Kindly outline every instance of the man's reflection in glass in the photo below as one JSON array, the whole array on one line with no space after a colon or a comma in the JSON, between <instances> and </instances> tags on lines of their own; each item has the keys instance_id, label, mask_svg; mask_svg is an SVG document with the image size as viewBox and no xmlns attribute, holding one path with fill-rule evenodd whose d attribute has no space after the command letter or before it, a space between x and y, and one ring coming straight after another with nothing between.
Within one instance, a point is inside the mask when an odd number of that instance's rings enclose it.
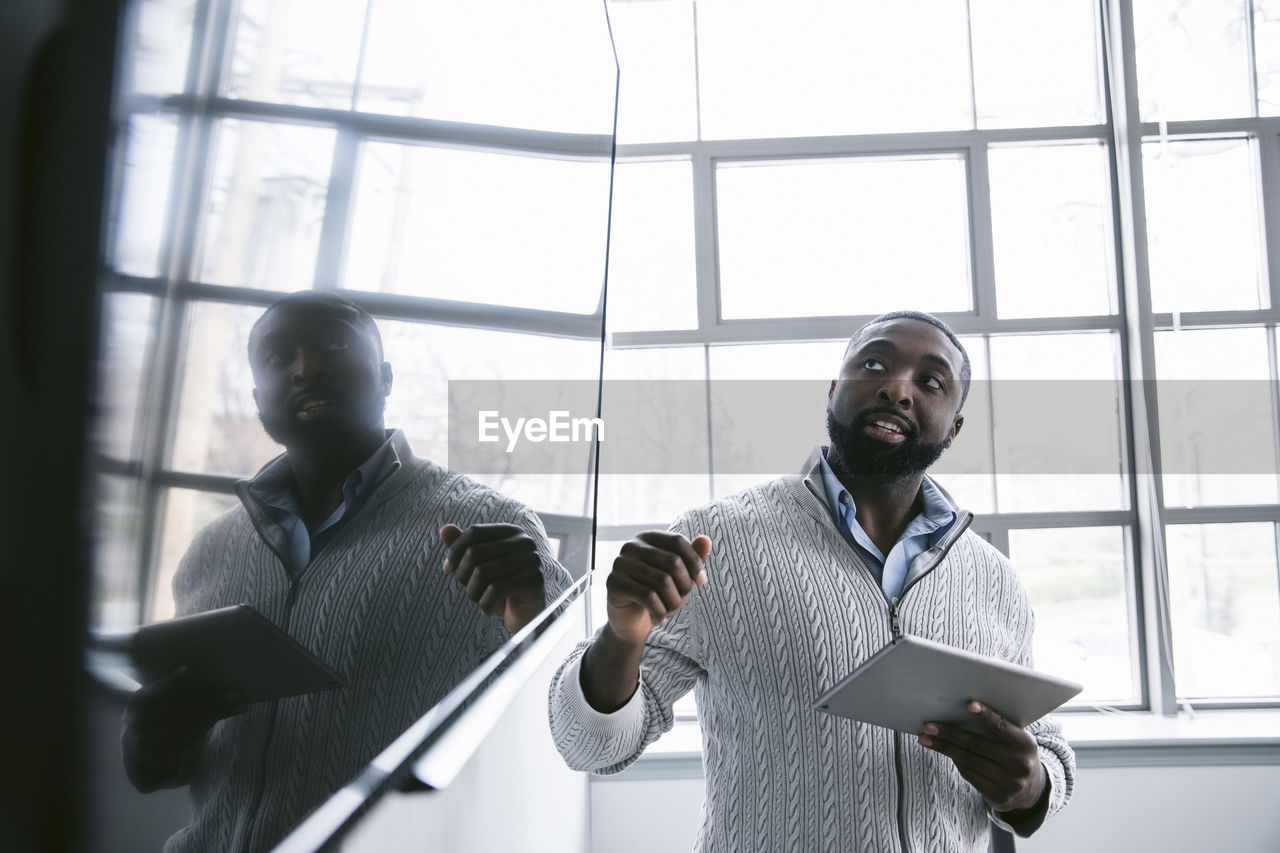
<instances>
[{"instance_id":1,"label":"man's reflection in glass","mask_svg":"<svg viewBox=\"0 0 1280 853\"><path fill-rule=\"evenodd\" d=\"M412 454L402 432L384 429L383 410L393 382L376 325L369 313L335 293L306 292L288 295L266 309L248 339L255 397L264 429L288 451L236 486L241 504L196 534L173 582L179 616L247 602L346 678L347 687L247 705L234 692L202 687L195 661L141 687L127 705L122 739L126 770L140 791L190 784L192 822L168 841L166 851L262 850L271 846L390 742L568 584L536 515L524 505Z\"/></svg>"}]
</instances>

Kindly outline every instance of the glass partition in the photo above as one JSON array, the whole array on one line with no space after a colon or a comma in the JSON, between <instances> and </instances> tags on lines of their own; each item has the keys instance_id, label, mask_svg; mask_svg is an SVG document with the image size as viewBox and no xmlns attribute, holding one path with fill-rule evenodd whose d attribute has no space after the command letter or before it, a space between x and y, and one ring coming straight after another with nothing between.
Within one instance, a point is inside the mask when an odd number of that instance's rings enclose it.
<instances>
[{"instance_id":1,"label":"glass partition","mask_svg":"<svg viewBox=\"0 0 1280 853\"><path fill-rule=\"evenodd\" d=\"M346 687L220 706L199 753L173 748L160 760L142 749L143 787L192 784L193 810L186 840L209 847L267 849L482 666L497 670L543 606L576 597L590 568L596 434L571 434L553 466L510 464L507 442L484 442L483 422L588 421L598 417L617 69L602 1L468 3L385 0L306 2L140 0L127 4L115 114L94 451L96 540L91 626L107 659L141 682L179 692L212 689L197 651L180 674L141 671L129 657L154 622L247 603L338 674ZM471 386L483 387L499 409L476 409ZM313 490L311 474L347 465ZM127 755L138 720L133 710L124 734ZM387 428L373 446L359 444L376 426Z\"/></svg>"}]
</instances>

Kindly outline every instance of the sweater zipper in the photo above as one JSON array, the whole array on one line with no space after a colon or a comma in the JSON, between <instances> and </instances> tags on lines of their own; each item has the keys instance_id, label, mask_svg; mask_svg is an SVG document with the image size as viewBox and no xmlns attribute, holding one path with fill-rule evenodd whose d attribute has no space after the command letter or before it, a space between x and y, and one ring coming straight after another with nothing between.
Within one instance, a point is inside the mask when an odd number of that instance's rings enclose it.
<instances>
[{"instance_id":1,"label":"sweater zipper","mask_svg":"<svg viewBox=\"0 0 1280 853\"><path fill-rule=\"evenodd\" d=\"M250 843L256 832L260 815L259 811L265 791L269 755L278 716L280 700L276 698L271 704L262 753L262 759L255 782L248 813L247 829L243 839L246 843L245 849L254 849ZM290 627L292 612L296 600L300 578L291 575L289 592L286 598L283 630L287 633Z\"/></svg>"},{"instance_id":2,"label":"sweater zipper","mask_svg":"<svg viewBox=\"0 0 1280 853\"><path fill-rule=\"evenodd\" d=\"M904 772L901 739L904 734L894 731L893 735L896 784L897 790L897 824L901 850L905 853L909 850L908 840L905 828L906 821ZM902 634L898 610L900 598L894 597L889 599L889 609L891 632L894 640Z\"/></svg>"},{"instance_id":3,"label":"sweater zipper","mask_svg":"<svg viewBox=\"0 0 1280 853\"><path fill-rule=\"evenodd\" d=\"M923 577L931 572L940 564L952 546L969 526L972 520L972 515L955 526L942 545L938 560L930 569L906 585L898 597L888 598L891 635L891 639L895 639L903 634L900 621L899 608L906 591ZM906 823L905 790L902 739L906 735L895 731L893 735L897 793L897 819L899 839L903 853L908 853L909 845L905 827Z\"/></svg>"}]
</instances>

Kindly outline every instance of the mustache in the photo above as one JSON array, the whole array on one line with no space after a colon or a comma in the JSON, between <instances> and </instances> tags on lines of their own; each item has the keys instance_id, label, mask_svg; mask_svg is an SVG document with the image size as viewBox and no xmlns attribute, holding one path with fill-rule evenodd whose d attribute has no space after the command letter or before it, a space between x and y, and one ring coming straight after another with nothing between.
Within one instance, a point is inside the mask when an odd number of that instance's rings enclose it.
<instances>
[{"instance_id":1,"label":"mustache","mask_svg":"<svg viewBox=\"0 0 1280 853\"><path fill-rule=\"evenodd\" d=\"M869 407L858 412L855 416L854 423L865 424L873 420L878 416L887 416L892 422L903 424L905 435L913 438L917 436L919 431L918 425L910 418L898 411L888 407Z\"/></svg>"},{"instance_id":2,"label":"mustache","mask_svg":"<svg viewBox=\"0 0 1280 853\"><path fill-rule=\"evenodd\" d=\"M306 401L321 397L332 400L341 400L346 397L340 390L329 385L312 384L288 396L288 407L296 408Z\"/></svg>"}]
</instances>

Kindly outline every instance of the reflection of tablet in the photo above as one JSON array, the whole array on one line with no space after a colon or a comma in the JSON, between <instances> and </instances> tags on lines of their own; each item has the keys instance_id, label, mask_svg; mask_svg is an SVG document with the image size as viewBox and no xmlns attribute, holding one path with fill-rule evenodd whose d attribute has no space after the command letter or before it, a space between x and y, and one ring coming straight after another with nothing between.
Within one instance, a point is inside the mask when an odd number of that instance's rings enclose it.
<instances>
[{"instance_id":1,"label":"reflection of tablet","mask_svg":"<svg viewBox=\"0 0 1280 853\"><path fill-rule=\"evenodd\" d=\"M131 647L131 656L145 683L168 673L182 665L190 666L194 679L202 685L239 692L246 702L264 701L344 686L345 682L339 675L248 604L233 606L146 625L136 630Z\"/></svg>"},{"instance_id":2,"label":"reflection of tablet","mask_svg":"<svg viewBox=\"0 0 1280 853\"><path fill-rule=\"evenodd\" d=\"M815 701L814 709L918 735L926 722L956 723L968 728L978 728L966 706L970 700L979 700L1022 728L1050 712L1081 691L1082 685L993 658L987 657L917 637L898 636Z\"/></svg>"}]
</instances>

